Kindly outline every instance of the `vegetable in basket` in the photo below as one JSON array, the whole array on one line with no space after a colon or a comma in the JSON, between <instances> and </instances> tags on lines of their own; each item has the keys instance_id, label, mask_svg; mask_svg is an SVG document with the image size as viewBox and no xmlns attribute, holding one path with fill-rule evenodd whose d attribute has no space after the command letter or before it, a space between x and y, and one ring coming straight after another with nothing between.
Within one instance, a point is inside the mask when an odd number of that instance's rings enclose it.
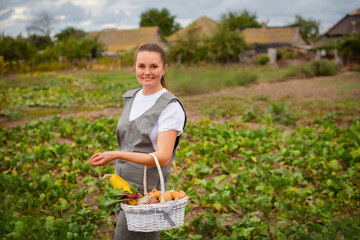
<instances>
[{"instance_id":1,"label":"vegetable in basket","mask_svg":"<svg viewBox=\"0 0 360 240\"><path fill-rule=\"evenodd\" d=\"M108 189L104 196L108 199L103 203L100 203L99 208L107 208L121 202L126 202L131 205L136 205L137 203L137 199L141 197L141 194L140 194L135 186L130 186L126 181L116 174L107 174L101 179L110 178L110 182L114 189Z\"/></svg>"}]
</instances>

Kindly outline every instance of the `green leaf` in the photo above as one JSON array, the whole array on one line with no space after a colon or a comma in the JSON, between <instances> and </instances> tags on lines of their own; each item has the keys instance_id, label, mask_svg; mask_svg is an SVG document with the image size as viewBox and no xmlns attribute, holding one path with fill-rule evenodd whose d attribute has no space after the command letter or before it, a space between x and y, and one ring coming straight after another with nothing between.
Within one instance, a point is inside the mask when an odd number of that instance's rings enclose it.
<instances>
[{"instance_id":1,"label":"green leaf","mask_svg":"<svg viewBox=\"0 0 360 240\"><path fill-rule=\"evenodd\" d=\"M345 190L349 196L350 199L353 195L354 197L354 192L352 188L347 184L346 183L342 183L342 185L345 189Z\"/></svg>"},{"instance_id":2,"label":"green leaf","mask_svg":"<svg viewBox=\"0 0 360 240\"><path fill-rule=\"evenodd\" d=\"M287 240L288 238L276 228L275 231L275 236L276 236L278 240Z\"/></svg>"},{"instance_id":3,"label":"green leaf","mask_svg":"<svg viewBox=\"0 0 360 240\"><path fill-rule=\"evenodd\" d=\"M189 238L191 240L199 240L203 239L203 236L201 235L195 234L197 235L190 235Z\"/></svg>"},{"instance_id":4,"label":"green leaf","mask_svg":"<svg viewBox=\"0 0 360 240\"><path fill-rule=\"evenodd\" d=\"M222 182L227 179L228 176L226 175L222 175L217 177L214 179L215 184L217 185L221 182Z\"/></svg>"},{"instance_id":5,"label":"green leaf","mask_svg":"<svg viewBox=\"0 0 360 240\"><path fill-rule=\"evenodd\" d=\"M250 217L250 221L256 223L261 221L261 219L255 216L251 218Z\"/></svg>"},{"instance_id":6,"label":"green leaf","mask_svg":"<svg viewBox=\"0 0 360 240\"><path fill-rule=\"evenodd\" d=\"M329 165L329 167L335 170L337 170L339 168L338 161L336 160L331 160L328 165Z\"/></svg>"},{"instance_id":7,"label":"green leaf","mask_svg":"<svg viewBox=\"0 0 360 240\"><path fill-rule=\"evenodd\" d=\"M221 211L223 209L223 205L221 203L217 202L216 201L213 205L213 206L217 211Z\"/></svg>"}]
</instances>

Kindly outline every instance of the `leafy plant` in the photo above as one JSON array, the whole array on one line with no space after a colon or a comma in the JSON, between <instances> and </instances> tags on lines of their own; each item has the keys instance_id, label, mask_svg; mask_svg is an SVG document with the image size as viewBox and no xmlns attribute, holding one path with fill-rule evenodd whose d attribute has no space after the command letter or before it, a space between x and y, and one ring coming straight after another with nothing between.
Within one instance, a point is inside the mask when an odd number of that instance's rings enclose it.
<instances>
[{"instance_id":1,"label":"leafy plant","mask_svg":"<svg viewBox=\"0 0 360 240\"><path fill-rule=\"evenodd\" d=\"M294 120L290 111L286 107L284 102L279 102L281 103L272 103L269 108L269 112L271 113L273 121L276 122L286 125L292 125L294 124Z\"/></svg>"},{"instance_id":2,"label":"leafy plant","mask_svg":"<svg viewBox=\"0 0 360 240\"><path fill-rule=\"evenodd\" d=\"M258 64L263 66L263 65L267 64L270 60L270 59L267 55L264 55L260 56L257 60L257 62Z\"/></svg>"}]
</instances>

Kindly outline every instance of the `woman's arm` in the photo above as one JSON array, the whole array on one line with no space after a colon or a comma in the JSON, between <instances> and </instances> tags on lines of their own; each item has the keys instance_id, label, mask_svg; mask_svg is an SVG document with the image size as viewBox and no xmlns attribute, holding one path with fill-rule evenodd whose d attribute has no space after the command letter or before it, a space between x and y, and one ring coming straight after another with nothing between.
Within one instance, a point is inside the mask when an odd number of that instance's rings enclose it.
<instances>
[{"instance_id":1,"label":"woman's arm","mask_svg":"<svg viewBox=\"0 0 360 240\"><path fill-rule=\"evenodd\" d=\"M148 154L142 153L133 152L111 151L101 153L97 153L91 157L90 161L93 166L101 166L106 164L116 159L120 159L139 164L149 166L156 166L155 162L152 156ZM177 134L177 130L169 130L167 131L159 132L157 142L157 149L154 153L157 157L159 161L160 166L164 167L168 166L169 162L170 162L174 147Z\"/></svg>"}]
</instances>

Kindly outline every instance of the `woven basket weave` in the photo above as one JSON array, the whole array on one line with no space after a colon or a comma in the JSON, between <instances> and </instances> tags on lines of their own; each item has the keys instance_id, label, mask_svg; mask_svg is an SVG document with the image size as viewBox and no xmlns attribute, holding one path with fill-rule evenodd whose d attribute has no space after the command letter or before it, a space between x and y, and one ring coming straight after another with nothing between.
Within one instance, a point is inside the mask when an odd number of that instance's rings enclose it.
<instances>
[{"instance_id":1,"label":"woven basket weave","mask_svg":"<svg viewBox=\"0 0 360 240\"><path fill-rule=\"evenodd\" d=\"M142 232L151 232L169 229L174 228L181 226L184 222L185 208L188 198L187 197L180 199L181 200L176 199L172 201L165 202L164 196L165 188L164 184L164 180L160 166L157 158L154 154L150 153L150 154L154 159L159 173L160 179L161 189L162 195L160 203L135 206L129 205L122 202L121 207L125 213L126 218L129 231ZM145 165L144 170L144 177L143 181L144 189L144 194L147 195L147 187L146 176L147 168Z\"/></svg>"}]
</instances>

